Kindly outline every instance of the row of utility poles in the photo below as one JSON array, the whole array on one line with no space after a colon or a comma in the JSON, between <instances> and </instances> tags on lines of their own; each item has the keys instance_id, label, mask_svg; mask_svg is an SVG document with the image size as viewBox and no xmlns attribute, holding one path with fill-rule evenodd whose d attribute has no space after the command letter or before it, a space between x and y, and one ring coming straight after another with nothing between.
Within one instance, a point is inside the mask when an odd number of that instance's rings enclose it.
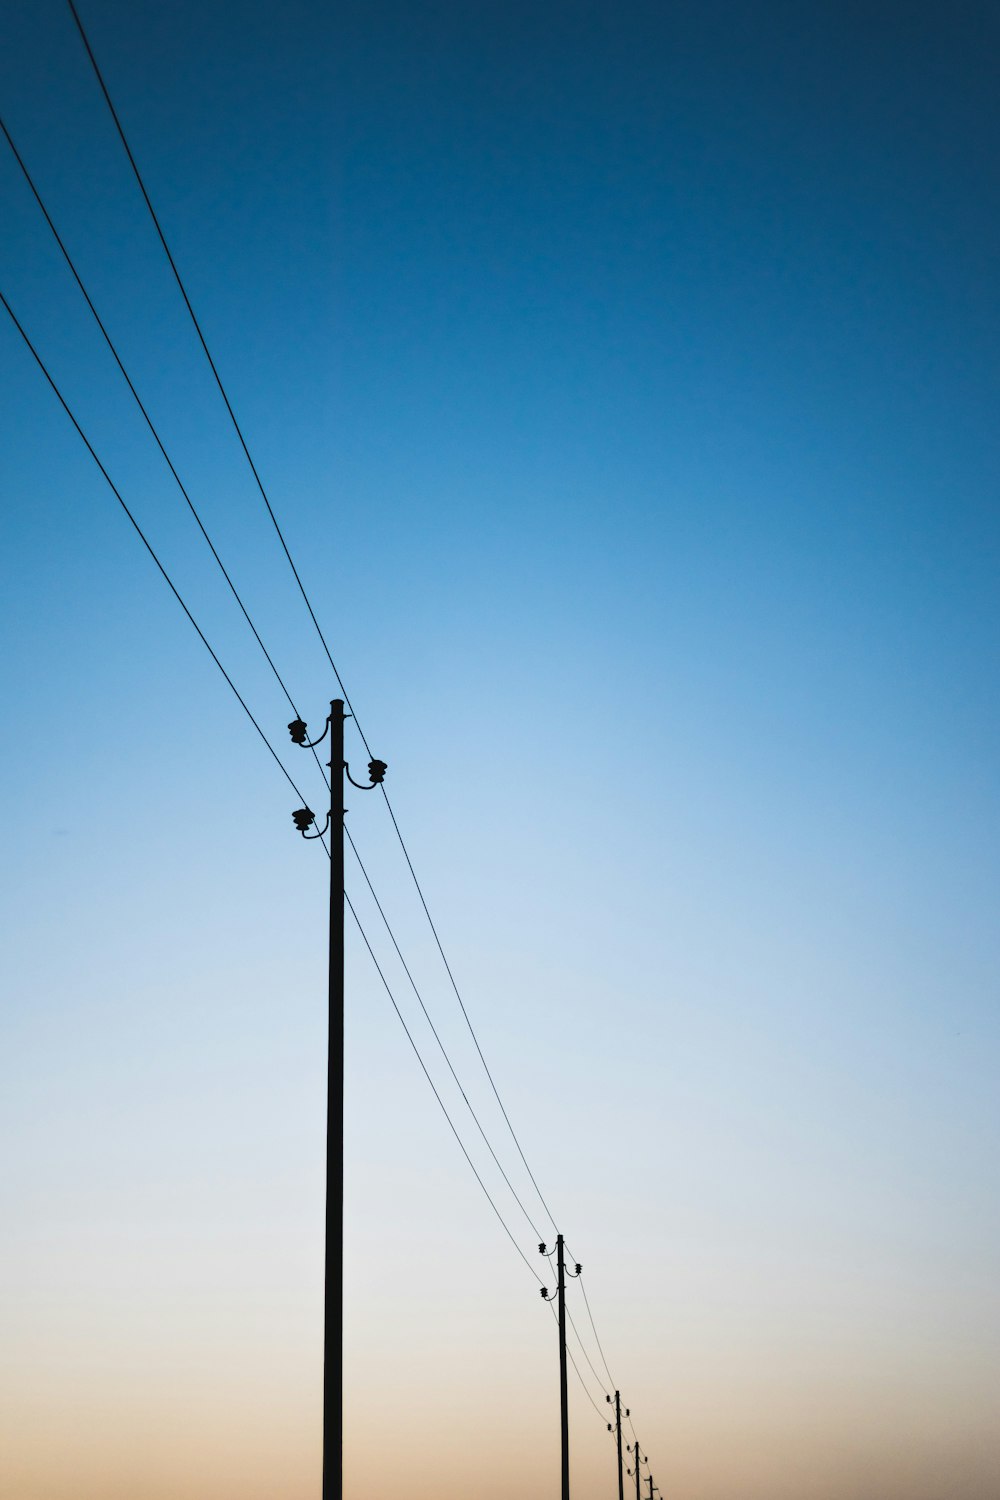
<instances>
[{"instance_id":1,"label":"row of utility poles","mask_svg":"<svg viewBox=\"0 0 1000 1500\"><path fill-rule=\"evenodd\" d=\"M315 828L315 814L307 807L296 810L292 817L303 838L314 839L329 835L330 872L328 999L329 1027L328 1035L324 1341L323 1451L322 1500L342 1500L343 1294L344 1035L344 805L345 777L361 791L383 784L387 764L374 758L368 763L369 785L355 781L344 758L345 702L333 699L324 729L314 741L307 739L307 724L298 718L288 726L293 743L313 752L330 734L330 808L323 829ZM557 1287L550 1297L547 1287L540 1288L543 1299L557 1302L559 1357L561 1500L570 1500L565 1279L582 1274L579 1262L567 1272L564 1239L560 1233L555 1244ZM614 1394L619 1500L624 1500L620 1393ZM636 1500L641 1500L640 1468L643 1461L637 1442L626 1450L633 1454ZM660 1493L650 1473L648 1500ZM538 1248L544 1256L550 1253L543 1242Z\"/></svg>"},{"instance_id":2,"label":"row of utility poles","mask_svg":"<svg viewBox=\"0 0 1000 1500\"><path fill-rule=\"evenodd\" d=\"M566 1268L564 1237L559 1233L556 1242L556 1261L557 1283L555 1291L550 1295L547 1287L541 1286L541 1297L548 1302L556 1301L559 1349L561 1500L570 1500L568 1410L566 1322L565 1292L567 1276L578 1278L583 1270L581 1264L575 1262L572 1272ZM616 1436L619 1500L624 1500L624 1483L620 1392L614 1392L615 1422L607 1424L609 1432L614 1431ZM640 1468L643 1461L637 1440L634 1445L626 1445L626 1451L633 1454L636 1500L642 1500ZM648 1500L654 1500L654 1495L662 1493L654 1483L653 1477L650 1473L647 1480L649 1487ZM545 1242L538 1246L541 1255L549 1255ZM606 1399L610 1404L613 1398L607 1394ZM629 1409L625 1408L625 1417L629 1417ZM645 1460L648 1466L648 1453Z\"/></svg>"}]
</instances>

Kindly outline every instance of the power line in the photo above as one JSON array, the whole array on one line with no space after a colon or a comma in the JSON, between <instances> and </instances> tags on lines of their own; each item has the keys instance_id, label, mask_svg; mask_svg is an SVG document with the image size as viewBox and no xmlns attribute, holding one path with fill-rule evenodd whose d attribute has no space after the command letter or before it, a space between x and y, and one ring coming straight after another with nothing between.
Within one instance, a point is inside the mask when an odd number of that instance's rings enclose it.
<instances>
[{"instance_id":1,"label":"power line","mask_svg":"<svg viewBox=\"0 0 1000 1500\"><path fill-rule=\"evenodd\" d=\"M354 713L349 698L280 527L211 353L149 195L73 0L67 0L71 12L160 241L250 468L329 662L349 708Z\"/></svg>"},{"instance_id":2,"label":"power line","mask_svg":"<svg viewBox=\"0 0 1000 1500\"><path fill-rule=\"evenodd\" d=\"M389 998L427 1080L459 1146L500 1224L534 1279L541 1285L541 1279L522 1250L499 1210L470 1156L431 1076L404 1018L353 905L345 890L345 899Z\"/></svg>"},{"instance_id":3,"label":"power line","mask_svg":"<svg viewBox=\"0 0 1000 1500\"><path fill-rule=\"evenodd\" d=\"M581 1373L571 1350L567 1348L567 1356L575 1371L582 1388L595 1412L601 1421L602 1426L606 1427L606 1417L595 1401ZM558 1318L553 1304L550 1300L548 1304L554 1320L558 1323Z\"/></svg>"},{"instance_id":4,"label":"power line","mask_svg":"<svg viewBox=\"0 0 1000 1500\"><path fill-rule=\"evenodd\" d=\"M93 317L163 458L231 591L288 702L298 717L298 711L289 691L266 647L189 494L139 394L58 230L55 225L32 177L4 121L0 117L0 128Z\"/></svg>"},{"instance_id":5,"label":"power line","mask_svg":"<svg viewBox=\"0 0 1000 1500\"><path fill-rule=\"evenodd\" d=\"M515 1145L538 1197L554 1229L558 1230L557 1224L532 1172L522 1147L508 1115L484 1055L453 974L401 832L393 809L383 786L383 796L408 866L446 971L494 1094Z\"/></svg>"},{"instance_id":6,"label":"power line","mask_svg":"<svg viewBox=\"0 0 1000 1500\"><path fill-rule=\"evenodd\" d=\"M603 1393L608 1394L601 1377L592 1362L568 1306L567 1305L566 1312L575 1335L585 1358Z\"/></svg>"},{"instance_id":7,"label":"power line","mask_svg":"<svg viewBox=\"0 0 1000 1500\"><path fill-rule=\"evenodd\" d=\"M72 15L159 239L254 478L320 641L367 752L371 756L372 752L349 697L251 454L163 230L76 7L73 0L67 0ZM539 1187L504 1105L463 1001L389 799L383 786L383 794L397 836L450 981L506 1124L541 1204L554 1228L558 1226Z\"/></svg>"},{"instance_id":8,"label":"power line","mask_svg":"<svg viewBox=\"0 0 1000 1500\"><path fill-rule=\"evenodd\" d=\"M616 1388L613 1376L611 1374L596 1327L587 1294L585 1283L581 1274L579 1281L580 1288L583 1295L588 1315L607 1376L612 1388Z\"/></svg>"},{"instance_id":9,"label":"power line","mask_svg":"<svg viewBox=\"0 0 1000 1500\"><path fill-rule=\"evenodd\" d=\"M295 716L299 718L299 711L286 684L264 642L213 542L192 499L175 466L146 407L141 398L62 238L40 194L36 184L3 119L0 116L0 128L79 289L158 448L198 528ZM322 765L314 749L313 757L325 781Z\"/></svg>"},{"instance_id":10,"label":"power line","mask_svg":"<svg viewBox=\"0 0 1000 1500\"><path fill-rule=\"evenodd\" d=\"M303 795L289 773L185 602L135 517L117 488L45 364L1 290L0 300L59 402L162 576L280 770L298 797L304 801Z\"/></svg>"},{"instance_id":11,"label":"power line","mask_svg":"<svg viewBox=\"0 0 1000 1500\"><path fill-rule=\"evenodd\" d=\"M463 1087L404 957L348 827L345 822L345 833L404 971L457 1087L494 1161L513 1197L536 1237L540 1238L541 1233L529 1214L498 1157Z\"/></svg>"}]
</instances>

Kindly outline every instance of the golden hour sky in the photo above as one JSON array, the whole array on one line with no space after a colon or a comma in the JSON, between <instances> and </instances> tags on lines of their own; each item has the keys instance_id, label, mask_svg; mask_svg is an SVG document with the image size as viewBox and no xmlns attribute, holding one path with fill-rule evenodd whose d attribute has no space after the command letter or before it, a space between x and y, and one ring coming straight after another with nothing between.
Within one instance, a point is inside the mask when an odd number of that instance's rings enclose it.
<instances>
[{"instance_id":1,"label":"golden hour sky","mask_svg":"<svg viewBox=\"0 0 1000 1500\"><path fill-rule=\"evenodd\" d=\"M997 11L987 6L680 3L342 5L80 0L81 15L250 446L386 782L456 979L532 1172L583 1273L610 1378L574 1281L570 1422L574 1500L614 1500L618 1487L605 1392L618 1384L664 1500L996 1500L998 1376L998 557ZM290 824L296 801L149 559L7 316L0 311L5 997L0 1013L0 1496L13 1500L316 1500L320 1466L327 870ZM440 1037L528 1213L523 1216L477 1135L349 852L347 888L433 1078L519 1249L504 1234L443 1119L356 930L347 929L345 1495L352 1500L552 1500L559 1483L557 1341L533 1271L554 1283L536 1242L555 1238L490 1090L379 797L350 793L348 822ZM173 283L64 0L38 0L4 15L0 112L304 718L318 726L336 689ZM315 808L323 787L284 729L291 714L149 437L5 141L0 140L0 287L256 717ZM352 770L369 758L348 725Z\"/></svg>"}]
</instances>

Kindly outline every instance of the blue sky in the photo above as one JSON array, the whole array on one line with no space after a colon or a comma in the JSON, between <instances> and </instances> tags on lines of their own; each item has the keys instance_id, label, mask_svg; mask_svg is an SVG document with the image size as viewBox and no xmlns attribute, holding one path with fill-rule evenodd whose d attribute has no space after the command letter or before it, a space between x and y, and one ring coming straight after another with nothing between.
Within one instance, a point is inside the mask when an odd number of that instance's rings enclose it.
<instances>
[{"instance_id":1,"label":"blue sky","mask_svg":"<svg viewBox=\"0 0 1000 1500\"><path fill-rule=\"evenodd\" d=\"M81 13L228 389L396 806L462 990L532 1165L585 1266L601 1337L663 1491L682 1500L859 1494L985 1500L995 1467L998 694L996 15L989 6L485 5L90 4ZM14 1286L1 1375L20 1500L130 1496L313 1494L317 1484L325 872L289 826L293 801L11 328L2 349L7 974L0 1081L7 1156L3 1216ZM555 1349L535 1293L449 1135L362 948L348 942L348 1493L466 1494L548 1495L557 1473ZM305 718L317 723L334 690L63 5L44 0L9 17L0 71L2 114ZM214 646L281 751L288 709L203 547L8 153L0 162L0 283ZM349 819L433 1015L512 1172L518 1170L377 800L356 795ZM574 1387L574 1494L596 1500L613 1480L606 1433ZM434 1046L349 863L350 889L429 1062Z\"/></svg>"}]
</instances>

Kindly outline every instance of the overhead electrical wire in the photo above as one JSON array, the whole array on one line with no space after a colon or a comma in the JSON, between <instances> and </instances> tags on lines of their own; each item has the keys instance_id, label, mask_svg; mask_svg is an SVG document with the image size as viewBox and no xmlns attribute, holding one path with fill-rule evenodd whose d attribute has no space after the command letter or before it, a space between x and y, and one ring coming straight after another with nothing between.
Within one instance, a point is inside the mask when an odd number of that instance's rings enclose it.
<instances>
[{"instance_id":1,"label":"overhead electrical wire","mask_svg":"<svg viewBox=\"0 0 1000 1500\"><path fill-rule=\"evenodd\" d=\"M136 162L73 0L67 0L69 7L148 210L226 407L264 502L336 678L350 707L349 699L279 525L212 356Z\"/></svg>"},{"instance_id":2,"label":"overhead electrical wire","mask_svg":"<svg viewBox=\"0 0 1000 1500\"><path fill-rule=\"evenodd\" d=\"M304 797L214 650L98 455L37 350L13 310L2 291L0 291L0 300L52 390L159 571L253 726L296 795L304 801Z\"/></svg>"},{"instance_id":3,"label":"overhead electrical wire","mask_svg":"<svg viewBox=\"0 0 1000 1500\"><path fill-rule=\"evenodd\" d=\"M567 1316L585 1358L603 1394L608 1394L602 1378L596 1369L591 1359L574 1320L570 1309L567 1305L566 1312Z\"/></svg>"},{"instance_id":4,"label":"overhead electrical wire","mask_svg":"<svg viewBox=\"0 0 1000 1500\"><path fill-rule=\"evenodd\" d=\"M395 830L446 971L494 1094L515 1145L538 1197L553 1228L558 1232L558 1225L540 1189L506 1110L470 1019L417 876L391 804L383 785L382 792Z\"/></svg>"},{"instance_id":5,"label":"overhead electrical wire","mask_svg":"<svg viewBox=\"0 0 1000 1500\"><path fill-rule=\"evenodd\" d=\"M227 584L293 713L299 718L299 711L283 678L266 646L189 493L112 339L85 285L74 261L42 198L35 182L4 121L0 116L0 128L66 263L171 474L199 530ZM322 776L322 766L314 749L313 754Z\"/></svg>"},{"instance_id":6,"label":"overhead electrical wire","mask_svg":"<svg viewBox=\"0 0 1000 1500\"><path fill-rule=\"evenodd\" d=\"M601 1421L603 1428L607 1426L606 1414L601 1411L584 1379L571 1350L567 1346L566 1351L567 1357L572 1365L582 1388L590 1403ZM549 1300L548 1304L553 1317L558 1325L558 1317L553 1300Z\"/></svg>"},{"instance_id":7,"label":"overhead electrical wire","mask_svg":"<svg viewBox=\"0 0 1000 1500\"><path fill-rule=\"evenodd\" d=\"M587 1294L585 1283L582 1275L578 1278L580 1288L600 1355L612 1389L616 1388L597 1330Z\"/></svg>"},{"instance_id":8,"label":"overhead electrical wire","mask_svg":"<svg viewBox=\"0 0 1000 1500\"><path fill-rule=\"evenodd\" d=\"M151 434L210 550L285 696L296 715L298 711L290 694L208 532L141 398L97 309L18 149L4 121L0 117L0 128L62 254Z\"/></svg>"},{"instance_id":9,"label":"overhead electrical wire","mask_svg":"<svg viewBox=\"0 0 1000 1500\"><path fill-rule=\"evenodd\" d=\"M469 1154L426 1065L385 976L349 896L345 890L344 899L353 917L387 994L427 1080L459 1146L500 1224L534 1279L541 1285L541 1279L523 1251L499 1210Z\"/></svg>"},{"instance_id":10,"label":"overhead electrical wire","mask_svg":"<svg viewBox=\"0 0 1000 1500\"><path fill-rule=\"evenodd\" d=\"M498 1157L461 1082L427 1008L397 941L382 905L376 893L349 828L344 824L344 831L405 973L456 1085L503 1179L536 1237L540 1237L540 1232L529 1214Z\"/></svg>"},{"instance_id":11,"label":"overhead electrical wire","mask_svg":"<svg viewBox=\"0 0 1000 1500\"><path fill-rule=\"evenodd\" d=\"M66 0L157 234L251 471L331 668L369 756L372 752L299 573L253 458L169 245L74 1ZM399 842L448 976L505 1122L541 1204L554 1229L558 1227L528 1162L486 1060L446 955L388 795L383 785L382 792Z\"/></svg>"}]
</instances>

